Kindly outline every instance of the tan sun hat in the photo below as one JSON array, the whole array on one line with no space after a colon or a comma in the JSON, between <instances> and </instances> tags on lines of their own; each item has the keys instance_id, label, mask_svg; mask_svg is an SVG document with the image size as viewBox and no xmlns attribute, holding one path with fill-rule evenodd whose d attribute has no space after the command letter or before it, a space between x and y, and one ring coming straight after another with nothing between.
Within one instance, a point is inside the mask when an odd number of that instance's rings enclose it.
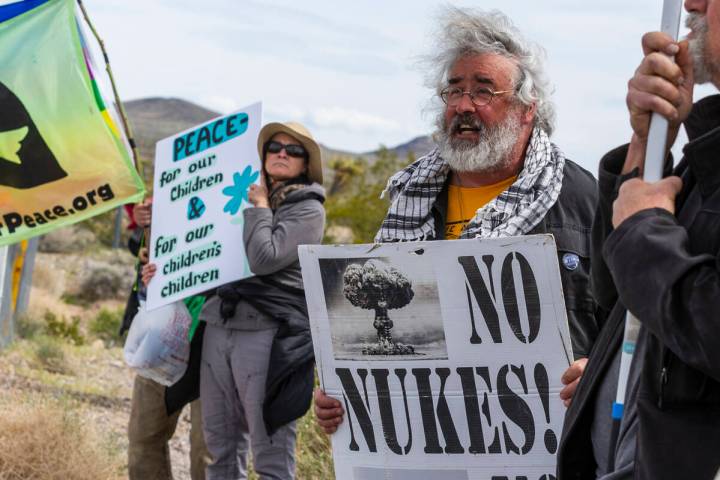
<instances>
[{"instance_id":1,"label":"tan sun hat","mask_svg":"<svg viewBox=\"0 0 720 480\"><path fill-rule=\"evenodd\" d=\"M286 123L273 122L265 125L261 130L258 137L257 147L261 160L263 155L263 145L275 135L279 133L284 133L297 139L307 151L309 155L308 160L308 171L307 175L310 180L322 185L323 179L321 153L320 148L313 138L310 132L302 125L296 122L284 122Z\"/></svg>"}]
</instances>

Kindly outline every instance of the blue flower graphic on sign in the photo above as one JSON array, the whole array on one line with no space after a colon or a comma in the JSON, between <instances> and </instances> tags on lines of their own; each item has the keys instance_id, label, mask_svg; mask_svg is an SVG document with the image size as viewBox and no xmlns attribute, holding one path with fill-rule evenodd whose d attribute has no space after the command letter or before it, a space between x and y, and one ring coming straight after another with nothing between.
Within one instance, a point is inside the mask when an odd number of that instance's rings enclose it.
<instances>
[{"instance_id":1,"label":"blue flower graphic on sign","mask_svg":"<svg viewBox=\"0 0 720 480\"><path fill-rule=\"evenodd\" d=\"M248 192L250 185L254 183L259 176L259 171L252 172L252 168L248 165L242 173L236 172L233 175L233 185L226 187L222 190L223 194L231 197L225 205L222 211L235 215L239 210L242 204L243 200L248 202Z\"/></svg>"}]
</instances>

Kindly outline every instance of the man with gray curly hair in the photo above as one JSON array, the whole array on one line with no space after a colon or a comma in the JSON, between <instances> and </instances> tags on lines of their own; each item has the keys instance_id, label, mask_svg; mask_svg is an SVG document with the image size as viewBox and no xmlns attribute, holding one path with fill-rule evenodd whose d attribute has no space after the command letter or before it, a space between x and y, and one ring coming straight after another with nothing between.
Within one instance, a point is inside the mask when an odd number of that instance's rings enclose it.
<instances>
[{"instance_id":1,"label":"man with gray curly hair","mask_svg":"<svg viewBox=\"0 0 720 480\"><path fill-rule=\"evenodd\" d=\"M568 404L587 357L600 328L600 315L589 288L590 260L590 232L597 196L597 184L592 175L568 159L549 139L554 127L554 108L550 98L550 87L544 71L544 50L524 38L504 13L448 8L442 17L435 52L425 58L428 85L436 91L437 129L434 137L438 147L391 177L386 190L390 194L391 205L376 237L377 242L435 240L465 238L492 238L551 232L555 237L574 354L577 360L562 379L566 386L560 395ZM339 402L318 390L315 395L318 423L328 433L334 432L342 419L343 410Z\"/></svg>"},{"instance_id":2,"label":"man with gray curly hair","mask_svg":"<svg viewBox=\"0 0 720 480\"><path fill-rule=\"evenodd\" d=\"M554 105L550 99L551 87L544 71L544 52L539 46L524 39L506 16L496 11L474 16L465 11L452 9L446 13L436 52L423 58L429 73L426 84L437 92L435 107L437 111L435 139L440 149L441 156L447 159L452 169L461 172L479 172L506 167L512 159L512 149L519 140L525 138L520 119L514 115L507 116L504 122L480 130L480 121L463 110L464 117L456 117L456 122L466 119L469 125L479 130L482 141L474 142L454 138L452 129L446 123L450 104L439 100L445 100L444 93L448 88L457 87L453 69L462 68L467 59L482 57L480 61L485 64L490 56L495 56L500 63L510 67L511 90L494 92L489 101L496 95L513 94L506 97L517 107L532 110L532 123L549 136L553 133L555 120ZM487 88L487 84L478 87Z\"/></svg>"}]
</instances>

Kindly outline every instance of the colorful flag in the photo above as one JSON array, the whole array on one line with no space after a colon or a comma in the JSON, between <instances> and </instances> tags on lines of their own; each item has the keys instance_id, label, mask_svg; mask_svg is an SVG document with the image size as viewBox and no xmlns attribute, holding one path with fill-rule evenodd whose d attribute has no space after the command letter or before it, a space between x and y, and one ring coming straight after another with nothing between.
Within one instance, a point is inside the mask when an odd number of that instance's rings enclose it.
<instances>
[{"instance_id":1,"label":"colorful flag","mask_svg":"<svg viewBox=\"0 0 720 480\"><path fill-rule=\"evenodd\" d=\"M118 125L111 103L104 100L96 81L97 71L80 28L74 0L25 0L0 7L0 245L10 244L99 214L123 204L140 200L144 194L144 186L135 169L126 139Z\"/></svg>"}]
</instances>

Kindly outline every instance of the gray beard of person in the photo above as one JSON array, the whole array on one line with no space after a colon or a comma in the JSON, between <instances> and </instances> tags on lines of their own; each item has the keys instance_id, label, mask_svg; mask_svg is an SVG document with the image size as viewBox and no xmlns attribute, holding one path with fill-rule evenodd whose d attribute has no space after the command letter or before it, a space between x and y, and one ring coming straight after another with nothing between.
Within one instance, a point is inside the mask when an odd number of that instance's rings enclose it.
<instances>
[{"instance_id":1,"label":"gray beard of person","mask_svg":"<svg viewBox=\"0 0 720 480\"><path fill-rule=\"evenodd\" d=\"M460 172L485 172L490 173L501 170L509 166L512 151L521 133L521 126L518 116L512 113L507 116L503 122L490 126L486 126L470 114L455 117L449 126L439 129L435 134L440 156L446 160L453 171ZM466 124L479 129L479 138L477 142L461 139L452 139L452 133L462 124ZM441 115L439 122L444 125L444 119Z\"/></svg>"},{"instance_id":2,"label":"gray beard of person","mask_svg":"<svg viewBox=\"0 0 720 480\"><path fill-rule=\"evenodd\" d=\"M716 59L710 58L706 51L707 47L707 37L708 31L707 20L705 16L695 13L690 13L686 20L686 26L693 31L694 36L689 41L689 52L692 58L693 64L694 83L699 84L710 83L717 74L720 73L720 66Z\"/></svg>"}]
</instances>

